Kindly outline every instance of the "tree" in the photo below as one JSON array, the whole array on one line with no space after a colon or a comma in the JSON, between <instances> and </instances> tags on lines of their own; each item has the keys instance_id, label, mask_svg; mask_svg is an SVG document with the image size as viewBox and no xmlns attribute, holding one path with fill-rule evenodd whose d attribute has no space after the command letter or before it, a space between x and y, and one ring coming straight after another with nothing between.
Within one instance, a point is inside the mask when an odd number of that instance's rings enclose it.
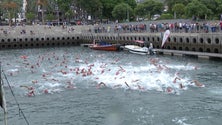
<instances>
[{"instance_id":1,"label":"tree","mask_svg":"<svg viewBox=\"0 0 222 125\"><path fill-rule=\"evenodd\" d=\"M123 2L127 4L133 9L137 6L136 0L123 0Z\"/></svg>"},{"instance_id":2,"label":"tree","mask_svg":"<svg viewBox=\"0 0 222 125\"><path fill-rule=\"evenodd\" d=\"M217 5L216 10L217 14L216 12L217 15L216 16L220 15L219 18L222 18L220 17L222 13L222 1L220 0L215 0L218 6Z\"/></svg>"},{"instance_id":3,"label":"tree","mask_svg":"<svg viewBox=\"0 0 222 125\"><path fill-rule=\"evenodd\" d=\"M55 19L55 16L51 13L50 13L46 15L46 19L49 21L51 21Z\"/></svg>"},{"instance_id":4,"label":"tree","mask_svg":"<svg viewBox=\"0 0 222 125\"><path fill-rule=\"evenodd\" d=\"M6 9L8 12L8 14L9 26L13 25L12 24L12 20L14 13L15 15L16 10L18 7L17 3L14 2L10 0L8 1L6 1L2 3L2 7Z\"/></svg>"},{"instance_id":5,"label":"tree","mask_svg":"<svg viewBox=\"0 0 222 125\"><path fill-rule=\"evenodd\" d=\"M157 1L151 0L146 0L144 3L138 4L136 8L134 10L136 15L137 14L140 16L144 16L142 17L148 16L150 19L151 15L160 14L162 13L164 6L163 8L163 3Z\"/></svg>"},{"instance_id":6,"label":"tree","mask_svg":"<svg viewBox=\"0 0 222 125\"><path fill-rule=\"evenodd\" d=\"M135 14L141 17L147 16L146 15L147 13L145 9L146 8L144 4L138 4L136 8L134 10Z\"/></svg>"},{"instance_id":7,"label":"tree","mask_svg":"<svg viewBox=\"0 0 222 125\"><path fill-rule=\"evenodd\" d=\"M42 22L43 26L44 24L44 11L47 5L48 5L48 1L46 0L37 0L37 4L39 7L41 12Z\"/></svg>"},{"instance_id":8,"label":"tree","mask_svg":"<svg viewBox=\"0 0 222 125\"><path fill-rule=\"evenodd\" d=\"M182 4L186 6L186 5L192 1L193 0L165 0L165 4L168 6L169 12L173 12L173 8L175 4Z\"/></svg>"},{"instance_id":9,"label":"tree","mask_svg":"<svg viewBox=\"0 0 222 125\"><path fill-rule=\"evenodd\" d=\"M185 6L181 3L177 3L179 4L175 4L172 9L173 12L174 10L174 13L175 19L177 14L179 18L185 13L184 8L185 10Z\"/></svg>"},{"instance_id":10,"label":"tree","mask_svg":"<svg viewBox=\"0 0 222 125\"><path fill-rule=\"evenodd\" d=\"M222 4L220 4L217 8L218 15L220 15L219 18L221 18L222 12Z\"/></svg>"},{"instance_id":11,"label":"tree","mask_svg":"<svg viewBox=\"0 0 222 125\"><path fill-rule=\"evenodd\" d=\"M205 5L207 5L205 6L213 12L212 15L212 17L218 17L218 14L219 16L222 12L221 10L222 10L221 8L222 2L221 0L209 0L211 1L207 0L200 0L201 3Z\"/></svg>"},{"instance_id":12,"label":"tree","mask_svg":"<svg viewBox=\"0 0 222 125\"><path fill-rule=\"evenodd\" d=\"M102 11L103 7L101 0L77 0L77 3L81 9L84 9L80 12L83 14L80 15L82 19L83 19L87 18L84 16L89 16L89 15L93 17L93 18L97 20L98 18L102 18L102 13L103 15Z\"/></svg>"},{"instance_id":13,"label":"tree","mask_svg":"<svg viewBox=\"0 0 222 125\"><path fill-rule=\"evenodd\" d=\"M73 0L55 0L58 2L56 3L58 6L59 11L58 9L58 11L63 13L64 14L64 18L67 19L67 17L69 21L70 19L74 14L72 10L71 11L72 8L71 7L73 3Z\"/></svg>"},{"instance_id":14,"label":"tree","mask_svg":"<svg viewBox=\"0 0 222 125\"><path fill-rule=\"evenodd\" d=\"M70 20L74 14L72 10L68 10L65 14L65 18L69 18L68 19L70 23Z\"/></svg>"},{"instance_id":15,"label":"tree","mask_svg":"<svg viewBox=\"0 0 222 125\"><path fill-rule=\"evenodd\" d=\"M116 5L112 12L112 15L114 18L122 21L127 19L128 17L127 13L128 14L132 15L133 14L133 10L128 4L124 3L119 3L121 4Z\"/></svg>"},{"instance_id":16,"label":"tree","mask_svg":"<svg viewBox=\"0 0 222 125\"><path fill-rule=\"evenodd\" d=\"M27 12L26 15L26 19L30 21L35 19L35 14L32 12Z\"/></svg>"},{"instance_id":17,"label":"tree","mask_svg":"<svg viewBox=\"0 0 222 125\"><path fill-rule=\"evenodd\" d=\"M101 0L102 6L103 7L102 10L102 14L104 18L113 19L112 12L115 6L119 4L120 3L122 3L122 0Z\"/></svg>"},{"instance_id":18,"label":"tree","mask_svg":"<svg viewBox=\"0 0 222 125\"><path fill-rule=\"evenodd\" d=\"M190 17L195 17L203 19L205 19L208 17L206 16L212 14L212 11L206 7L206 6L197 0L192 0L192 2L188 4L185 8L186 15Z\"/></svg>"}]
</instances>

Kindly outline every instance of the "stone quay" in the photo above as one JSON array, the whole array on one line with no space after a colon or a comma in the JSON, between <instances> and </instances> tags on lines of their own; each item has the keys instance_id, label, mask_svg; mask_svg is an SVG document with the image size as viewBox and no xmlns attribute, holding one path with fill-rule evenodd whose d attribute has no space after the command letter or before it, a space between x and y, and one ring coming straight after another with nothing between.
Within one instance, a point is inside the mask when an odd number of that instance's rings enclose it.
<instances>
[{"instance_id":1,"label":"stone quay","mask_svg":"<svg viewBox=\"0 0 222 125\"><path fill-rule=\"evenodd\" d=\"M0 28L0 50L9 49L39 48L42 47L65 46L78 46L82 44L91 44L93 39L97 39L105 41L111 43L116 43L124 45L137 44L131 41L137 40L141 40L146 41L147 44L152 43L157 52L161 54L180 55L190 55L199 57L210 58L222 58L222 36L220 32L198 33L171 33L163 49L161 48L162 38L162 33L158 32L158 33L143 32L133 33L122 33L115 32L97 33L93 32L94 25L72 26L57 26L35 25L30 26L18 26L14 27L2 26Z\"/></svg>"}]
</instances>

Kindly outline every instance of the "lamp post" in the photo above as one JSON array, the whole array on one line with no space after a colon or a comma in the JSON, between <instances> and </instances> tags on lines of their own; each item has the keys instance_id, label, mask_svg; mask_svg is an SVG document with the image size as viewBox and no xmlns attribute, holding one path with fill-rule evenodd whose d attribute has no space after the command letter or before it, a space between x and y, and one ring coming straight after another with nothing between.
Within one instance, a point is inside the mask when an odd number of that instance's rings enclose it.
<instances>
[{"instance_id":1,"label":"lamp post","mask_svg":"<svg viewBox=\"0 0 222 125\"><path fill-rule=\"evenodd\" d=\"M129 22L129 0L127 0L127 5L128 3L127 10L127 22Z\"/></svg>"},{"instance_id":2,"label":"lamp post","mask_svg":"<svg viewBox=\"0 0 222 125\"><path fill-rule=\"evenodd\" d=\"M57 17L58 23L57 21L59 27L59 13L58 6L57 4L55 8L57 15L58 19Z\"/></svg>"},{"instance_id":3,"label":"lamp post","mask_svg":"<svg viewBox=\"0 0 222 125\"><path fill-rule=\"evenodd\" d=\"M55 10L57 14L57 18L58 22L57 21L59 27L59 21L60 23L59 16L59 9L57 0L56 1L56 3Z\"/></svg>"}]
</instances>

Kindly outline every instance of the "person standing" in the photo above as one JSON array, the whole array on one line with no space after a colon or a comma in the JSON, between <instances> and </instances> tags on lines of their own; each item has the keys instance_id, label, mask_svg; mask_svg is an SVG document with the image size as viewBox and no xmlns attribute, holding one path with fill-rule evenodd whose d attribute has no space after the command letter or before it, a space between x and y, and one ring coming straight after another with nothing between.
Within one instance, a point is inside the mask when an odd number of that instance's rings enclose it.
<instances>
[{"instance_id":1,"label":"person standing","mask_svg":"<svg viewBox=\"0 0 222 125\"><path fill-rule=\"evenodd\" d=\"M153 45L154 44L150 43L149 48L149 53L150 55L154 55L153 49Z\"/></svg>"}]
</instances>

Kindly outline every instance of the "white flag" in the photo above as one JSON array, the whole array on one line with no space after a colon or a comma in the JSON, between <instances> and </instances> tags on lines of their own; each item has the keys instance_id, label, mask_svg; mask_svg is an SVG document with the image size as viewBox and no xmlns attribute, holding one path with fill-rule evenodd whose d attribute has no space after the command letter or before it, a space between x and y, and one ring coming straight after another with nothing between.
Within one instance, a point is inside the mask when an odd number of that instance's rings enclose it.
<instances>
[{"instance_id":1,"label":"white flag","mask_svg":"<svg viewBox=\"0 0 222 125\"><path fill-rule=\"evenodd\" d=\"M170 30L166 30L164 33L162 41L161 49L163 47L168 38L170 34Z\"/></svg>"}]
</instances>

